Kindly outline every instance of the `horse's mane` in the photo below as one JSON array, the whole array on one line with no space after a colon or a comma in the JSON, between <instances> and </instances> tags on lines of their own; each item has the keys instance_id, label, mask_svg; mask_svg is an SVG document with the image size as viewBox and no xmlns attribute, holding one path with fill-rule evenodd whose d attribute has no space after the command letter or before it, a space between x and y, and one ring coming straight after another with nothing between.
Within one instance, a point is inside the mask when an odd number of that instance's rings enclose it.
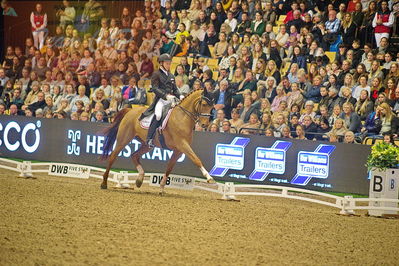
<instances>
[{"instance_id":1,"label":"horse's mane","mask_svg":"<svg viewBox=\"0 0 399 266\"><path fill-rule=\"evenodd\" d=\"M178 105L180 105L186 101L187 101L187 99L191 98L194 93L195 95L195 93L200 91L203 92L203 89L198 89L194 90L187 94L184 98L184 99L181 100Z\"/></svg>"}]
</instances>

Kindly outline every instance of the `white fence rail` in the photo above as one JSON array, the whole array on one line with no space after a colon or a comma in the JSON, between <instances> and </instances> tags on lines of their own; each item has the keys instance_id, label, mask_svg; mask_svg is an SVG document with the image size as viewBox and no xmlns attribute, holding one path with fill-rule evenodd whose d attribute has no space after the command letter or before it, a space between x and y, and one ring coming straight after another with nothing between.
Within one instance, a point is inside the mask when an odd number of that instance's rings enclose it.
<instances>
[{"instance_id":1,"label":"white fence rail","mask_svg":"<svg viewBox=\"0 0 399 266\"><path fill-rule=\"evenodd\" d=\"M222 199L227 200L235 200L237 196L261 196L276 197L300 200L328 206L340 209L340 214L349 215L355 214L355 210L377 210L388 211L391 213L399 213L399 199L373 198L354 198L350 196L341 197L321 192L302 189L298 188L281 186L267 185L235 184L231 182L221 183L212 186L206 185L206 180L198 178L194 178L194 189L197 189L222 195ZM33 177L33 173L49 173L49 168L54 163L33 163L29 161L25 161L21 162L4 158L0 158L0 168L12 171L18 172L20 177ZM116 187L123 188L127 188L135 184L138 173L129 173L125 171L117 172L111 170L108 181L116 183ZM106 169L91 166L75 165L78 167L85 167L90 169L89 177L102 179L102 175ZM394 206L372 206L374 205L383 205L383 203L393 203ZM151 176L159 173L147 173L145 177ZM357 203L369 203L369 205L358 206ZM150 180L146 179L144 183L148 184Z\"/></svg>"}]
</instances>

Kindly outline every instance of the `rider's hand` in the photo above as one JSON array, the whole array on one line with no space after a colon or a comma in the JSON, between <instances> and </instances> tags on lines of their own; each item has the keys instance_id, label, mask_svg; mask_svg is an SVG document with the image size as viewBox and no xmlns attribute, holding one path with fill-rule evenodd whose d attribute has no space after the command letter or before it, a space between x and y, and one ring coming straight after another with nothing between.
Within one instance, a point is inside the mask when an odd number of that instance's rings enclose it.
<instances>
[{"instance_id":1,"label":"rider's hand","mask_svg":"<svg viewBox=\"0 0 399 266\"><path fill-rule=\"evenodd\" d=\"M186 97L184 95L180 95L180 100L182 100Z\"/></svg>"},{"instance_id":2,"label":"rider's hand","mask_svg":"<svg viewBox=\"0 0 399 266\"><path fill-rule=\"evenodd\" d=\"M167 95L166 96L166 100L169 101L173 101L176 97L173 95L169 94Z\"/></svg>"}]
</instances>

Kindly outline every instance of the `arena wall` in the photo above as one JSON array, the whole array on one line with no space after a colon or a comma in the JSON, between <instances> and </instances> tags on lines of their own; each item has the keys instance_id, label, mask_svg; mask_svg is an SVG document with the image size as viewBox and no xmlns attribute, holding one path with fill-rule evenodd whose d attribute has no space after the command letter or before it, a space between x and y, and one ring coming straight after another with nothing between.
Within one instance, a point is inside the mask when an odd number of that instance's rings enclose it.
<instances>
[{"instance_id":1,"label":"arena wall","mask_svg":"<svg viewBox=\"0 0 399 266\"><path fill-rule=\"evenodd\" d=\"M271 137L202 132L195 132L193 144L194 150L217 181L237 182L251 184L280 185L312 190L364 194L368 194L369 182L365 163L371 147L364 145L304 141L292 139L280 139ZM82 164L101 167L105 167L106 162L98 160L102 150L104 139L101 132L108 124L66 120L36 119L21 117L0 116L0 157L21 159ZM162 173L172 152L156 148L143 156L143 165L147 172L156 173ZM130 170L134 170L130 156L141 145L134 139L121 153L114 167ZM194 166L188 158L183 155L179 160L173 172L175 174L190 176L201 176L199 169Z\"/></svg>"}]
</instances>

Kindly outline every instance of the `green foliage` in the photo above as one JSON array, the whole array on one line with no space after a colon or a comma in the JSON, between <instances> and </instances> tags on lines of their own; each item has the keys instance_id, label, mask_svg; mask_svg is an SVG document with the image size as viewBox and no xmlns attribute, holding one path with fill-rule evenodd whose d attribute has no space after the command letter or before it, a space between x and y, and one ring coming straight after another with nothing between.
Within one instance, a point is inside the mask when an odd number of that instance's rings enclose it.
<instances>
[{"instance_id":1,"label":"green foliage","mask_svg":"<svg viewBox=\"0 0 399 266\"><path fill-rule=\"evenodd\" d=\"M384 171L389 168L397 168L397 167L399 163L399 148L392 145L384 142L380 142L372 147L371 153L368 158L367 161L366 165L369 171L374 168L375 168L381 171Z\"/></svg>"}]
</instances>

